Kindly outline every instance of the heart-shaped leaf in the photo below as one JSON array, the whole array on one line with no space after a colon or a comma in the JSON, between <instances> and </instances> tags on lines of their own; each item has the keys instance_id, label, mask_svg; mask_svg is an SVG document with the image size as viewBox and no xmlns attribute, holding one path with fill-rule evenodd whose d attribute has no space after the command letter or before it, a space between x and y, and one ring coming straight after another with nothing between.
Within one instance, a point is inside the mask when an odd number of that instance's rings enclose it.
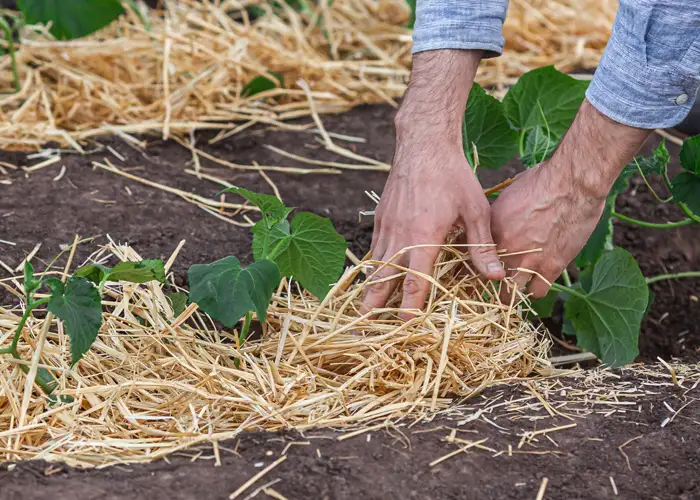
<instances>
[{"instance_id":1,"label":"heart-shaped leaf","mask_svg":"<svg viewBox=\"0 0 700 500\"><path fill-rule=\"evenodd\" d=\"M198 304L202 310L228 327L232 327L248 312L255 311L260 320L264 322L271 297L281 278L280 271L277 264L269 260L260 260L243 269L237 257L230 256L208 264L197 264L190 267L188 274L190 286L190 300Z\"/></svg>"},{"instance_id":2,"label":"heart-shaped leaf","mask_svg":"<svg viewBox=\"0 0 700 500\"><path fill-rule=\"evenodd\" d=\"M293 219L291 225L291 230L287 236L278 226L272 234L268 235L269 240L268 245L271 250L270 256L279 266L282 275L294 278L305 288L319 298L323 298L341 275L345 261L345 253L347 245L342 235L338 234L330 220L311 213L304 212L296 215ZM261 245L260 240L265 236L260 233L254 233L254 250Z\"/></svg>"},{"instance_id":3,"label":"heart-shaped leaf","mask_svg":"<svg viewBox=\"0 0 700 500\"><path fill-rule=\"evenodd\" d=\"M531 130L538 126L544 127L553 138L560 139L572 123L584 98L589 82L576 79L558 71L552 66L547 66L530 71L524 74L509 91L503 100L503 104L506 117L514 128L522 132Z\"/></svg>"},{"instance_id":4,"label":"heart-shaped leaf","mask_svg":"<svg viewBox=\"0 0 700 500\"><path fill-rule=\"evenodd\" d=\"M94 342L98 335L102 320L101 300L98 290L92 282L83 277L71 277L66 285L56 278L52 278L46 281L53 292L47 305L48 310L64 322L65 331L69 338L72 364L77 363Z\"/></svg>"},{"instance_id":5,"label":"heart-shaped leaf","mask_svg":"<svg viewBox=\"0 0 700 500\"><path fill-rule=\"evenodd\" d=\"M684 142L680 154L680 161L682 168L690 172L700 175L700 135L689 138Z\"/></svg>"},{"instance_id":6,"label":"heart-shaped leaf","mask_svg":"<svg viewBox=\"0 0 700 500\"><path fill-rule=\"evenodd\" d=\"M473 169L475 165L474 150L475 145L477 151L479 167L490 169L498 169L515 155L517 151L517 134L513 131L504 115L501 102L494 97L487 94L482 87L474 83L471 89L463 121L462 136L464 153Z\"/></svg>"},{"instance_id":7,"label":"heart-shaped leaf","mask_svg":"<svg viewBox=\"0 0 700 500\"><path fill-rule=\"evenodd\" d=\"M120 0L18 0L17 4L28 24L39 24L50 25L50 31L58 40L69 40L86 36L108 25L123 13L123 9Z\"/></svg>"},{"instance_id":8,"label":"heart-shaped leaf","mask_svg":"<svg viewBox=\"0 0 700 500\"><path fill-rule=\"evenodd\" d=\"M623 249L616 248L601 257L594 267L590 283L585 283L583 287L570 294L565 304L565 317L572 322L576 332L578 345L595 354L606 364L612 366L621 366L632 362L638 353L638 340L641 323L647 307L649 290L644 277L633 256Z\"/></svg>"},{"instance_id":9,"label":"heart-shaped leaf","mask_svg":"<svg viewBox=\"0 0 700 500\"><path fill-rule=\"evenodd\" d=\"M679 173L673 180L671 192L675 201L684 204L693 213L700 216L700 175L688 171Z\"/></svg>"}]
</instances>

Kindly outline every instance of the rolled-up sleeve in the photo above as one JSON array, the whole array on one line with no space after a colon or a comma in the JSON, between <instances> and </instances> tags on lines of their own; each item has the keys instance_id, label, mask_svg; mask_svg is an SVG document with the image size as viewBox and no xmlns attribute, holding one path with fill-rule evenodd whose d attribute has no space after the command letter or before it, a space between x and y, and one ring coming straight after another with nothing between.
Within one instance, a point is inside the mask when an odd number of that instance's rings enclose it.
<instances>
[{"instance_id":1,"label":"rolled-up sleeve","mask_svg":"<svg viewBox=\"0 0 700 500\"><path fill-rule=\"evenodd\" d=\"M677 125L687 116L696 98L700 84L700 0L620 0L619 9L607 47L586 94L588 100L601 112L615 121L631 126L643 128L663 128Z\"/></svg>"},{"instance_id":2,"label":"rolled-up sleeve","mask_svg":"<svg viewBox=\"0 0 700 500\"><path fill-rule=\"evenodd\" d=\"M485 57L493 57L502 53L504 42L502 28L508 6L508 0L417 0L415 28L414 29L412 53L416 53L424 51L442 49L480 49L485 51Z\"/></svg>"}]
</instances>

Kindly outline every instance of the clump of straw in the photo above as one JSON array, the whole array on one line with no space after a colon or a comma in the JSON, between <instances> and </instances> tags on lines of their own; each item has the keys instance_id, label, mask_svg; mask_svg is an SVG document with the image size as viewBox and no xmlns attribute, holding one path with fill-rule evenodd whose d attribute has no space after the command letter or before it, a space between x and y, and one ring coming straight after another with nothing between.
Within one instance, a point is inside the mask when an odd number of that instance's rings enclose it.
<instances>
[{"instance_id":1,"label":"clump of straw","mask_svg":"<svg viewBox=\"0 0 700 500\"><path fill-rule=\"evenodd\" d=\"M126 138L134 134L156 133L164 138L198 129L220 129L215 141L259 123L292 129L307 127L287 121L311 114L305 92L296 85L299 80L307 82L320 113L338 113L360 103L384 102L396 106L396 99L403 94L410 71L412 35L406 25L408 10L404 0L354 0L318 1L309 13L298 13L281 2L283 9L269 8L264 16L251 20L246 3L233 0L168 0L167 11L150 13L150 32L132 11L94 36L74 41L55 41L44 27L25 27L20 35L17 58L22 90L14 94L9 55L0 57L0 135L0 148L34 149L51 140L80 150L84 142L99 135L116 134ZM476 80L500 93L527 70L553 63L564 71L595 67L603 52L615 12L617 0L512 0L505 25L506 51L503 57L483 62ZM283 76L284 86L252 96L243 95L243 87L256 76L265 76L274 81L273 73Z\"/></svg>"},{"instance_id":2,"label":"clump of straw","mask_svg":"<svg viewBox=\"0 0 700 500\"><path fill-rule=\"evenodd\" d=\"M522 318L517 296L503 304L492 284L485 283L471 273L468 260L454 248L445 248L434 273L429 308L406 323L396 318L398 296L373 319L358 312L364 285L355 279L362 268L350 267L322 302L299 290L297 284L284 280L274 296L261 338L237 347L236 332L221 331L193 304L176 318L160 284L107 284L104 302L104 323L96 343L74 369L69 367L68 340L60 322L36 316L27 322L21 343L24 361L40 348L35 368L49 368L59 381L55 395L74 397L73 401L53 406L37 387L27 399L23 393L27 378L14 359L0 356L0 448L6 460L36 458L64 461L81 467L131 461L149 461L193 444L230 438L248 429L306 429L319 426L343 428L427 417L452 405L454 395L472 396L496 381L516 379L550 369L546 356L550 343L547 334ZM111 243L92 256L94 261L141 259L133 248ZM22 313L18 309L0 308L1 345L8 343ZM5 280L4 285L21 297L19 280Z\"/></svg>"}]
</instances>

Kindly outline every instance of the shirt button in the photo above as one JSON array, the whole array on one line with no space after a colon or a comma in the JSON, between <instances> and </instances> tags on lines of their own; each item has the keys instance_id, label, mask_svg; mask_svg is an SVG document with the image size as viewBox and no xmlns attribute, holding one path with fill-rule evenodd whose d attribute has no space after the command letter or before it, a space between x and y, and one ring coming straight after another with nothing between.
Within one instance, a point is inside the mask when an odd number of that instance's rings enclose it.
<instances>
[{"instance_id":1,"label":"shirt button","mask_svg":"<svg viewBox=\"0 0 700 500\"><path fill-rule=\"evenodd\" d=\"M678 105L683 105L687 103L689 99L689 96L685 93L680 95L675 99L675 103Z\"/></svg>"}]
</instances>

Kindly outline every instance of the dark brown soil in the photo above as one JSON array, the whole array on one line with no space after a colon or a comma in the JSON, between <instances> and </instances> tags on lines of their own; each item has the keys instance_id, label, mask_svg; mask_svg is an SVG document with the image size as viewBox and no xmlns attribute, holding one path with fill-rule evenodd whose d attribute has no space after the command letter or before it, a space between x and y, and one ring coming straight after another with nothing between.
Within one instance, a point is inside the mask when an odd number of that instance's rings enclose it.
<instances>
[{"instance_id":1,"label":"dark brown soil","mask_svg":"<svg viewBox=\"0 0 700 500\"><path fill-rule=\"evenodd\" d=\"M426 463L452 450L439 440L445 433L410 434L411 451L392 435L377 432L369 444L363 436L339 443L325 439L312 440L313 446L293 447L288 460L272 472L268 479L282 478L275 488L289 498L427 498L534 498L542 477L549 477L548 498L613 498L609 476L613 476L622 498L700 498L699 462L697 428L700 418L699 406L691 403L673 423L662 430L659 425L666 413L661 402L680 407L674 397L664 393L625 415L590 417L556 441L564 455L520 455L492 458L485 451L461 455L431 470ZM192 263L206 262L233 254L245 262L250 259L249 230L228 224L175 196L92 167L90 162L107 156L120 167L144 167L132 172L163 184L213 197L220 187L183 172L191 163L191 154L180 145L151 140L146 155L115 139L101 141L127 158L123 163L106 150L89 156L67 155L60 162L34 173L11 172L0 186L0 239L15 242L15 247L0 243L0 260L15 268L38 241L42 243L36 262L48 262L76 233L82 236L105 235L134 246L146 258L167 258L182 238L188 240L173 269L179 280L185 281L186 270ZM238 449L243 458L226 453L222 468L214 468L211 460L190 461L180 456L166 462L85 472L59 467L59 472L46 476L47 464L20 464L11 472L0 472L0 498L224 498L258 470L253 464L259 461L270 462L264 450L272 450L276 457L290 436L246 434ZM358 255L368 250L372 225L371 217L358 223L358 211L374 208L364 190L381 192L386 173L347 172L339 176L270 174L287 203L331 218ZM700 343L700 280L681 280L654 285L656 300L644 325L640 345L643 360L680 356L685 360L696 360ZM700 268L700 229L690 226L672 230L648 230L617 223L615 241L633 253L647 276ZM309 158L339 160L321 148L313 135L258 129L205 148L210 153L233 162L302 166L263 147L267 143ZM393 153L392 109L385 107L360 107L346 114L323 119L330 131L367 138L365 144L343 144L388 163ZM660 206L639 182L618 202L618 211L649 221L678 220L682 215L672 206ZM254 190L272 192L258 173L242 173L202 160L206 172ZM493 426L471 424L498 449L514 439ZM483 172L483 185L488 186L517 171L512 165L499 172ZM617 447L628 439L643 434L628 450L633 471L629 471ZM0 160L18 165L37 164L20 153L2 153ZM536 423L501 423L512 433L531 430ZM81 262L95 246L84 245L76 259ZM61 181L51 181L63 164L67 169ZM9 304L14 298L0 291L0 303ZM679 149L670 147L675 158ZM8 274L0 268L0 278Z\"/></svg>"},{"instance_id":2,"label":"dark brown soil","mask_svg":"<svg viewBox=\"0 0 700 500\"><path fill-rule=\"evenodd\" d=\"M544 438L518 449L521 433L571 423L568 419L549 419L542 410L542 422L493 418L492 425L481 420L462 425L443 419L416 427L372 432L369 442L366 434L338 442L336 432L319 430L304 436L286 433L246 433L238 441L222 443L220 468L215 466L211 446L193 449L150 464L117 466L105 469L83 471L44 462L20 462L10 471L0 465L0 500L50 499L54 500L123 499L173 500L201 498L223 500L264 467L274 462L290 441L306 441L309 445L294 445L288 449L288 458L242 495L241 499L274 480L273 488L290 500L321 499L492 499L534 499L544 477L548 479L545 499L700 499L699 406L695 390L684 398L680 389L674 394L665 389L626 412L605 416L603 412L575 421L576 427L551 433L552 441ZM458 437L469 440L486 439L484 445L503 453L495 457L491 451L468 451L432 467L428 464L458 448L443 441L450 432L449 427L459 429ZM676 410L690 402L669 425L659 426L670 415L663 401ZM522 397L521 390L510 390L509 397ZM258 498L273 498L260 491ZM508 457L508 444L516 452Z\"/></svg>"}]
</instances>

